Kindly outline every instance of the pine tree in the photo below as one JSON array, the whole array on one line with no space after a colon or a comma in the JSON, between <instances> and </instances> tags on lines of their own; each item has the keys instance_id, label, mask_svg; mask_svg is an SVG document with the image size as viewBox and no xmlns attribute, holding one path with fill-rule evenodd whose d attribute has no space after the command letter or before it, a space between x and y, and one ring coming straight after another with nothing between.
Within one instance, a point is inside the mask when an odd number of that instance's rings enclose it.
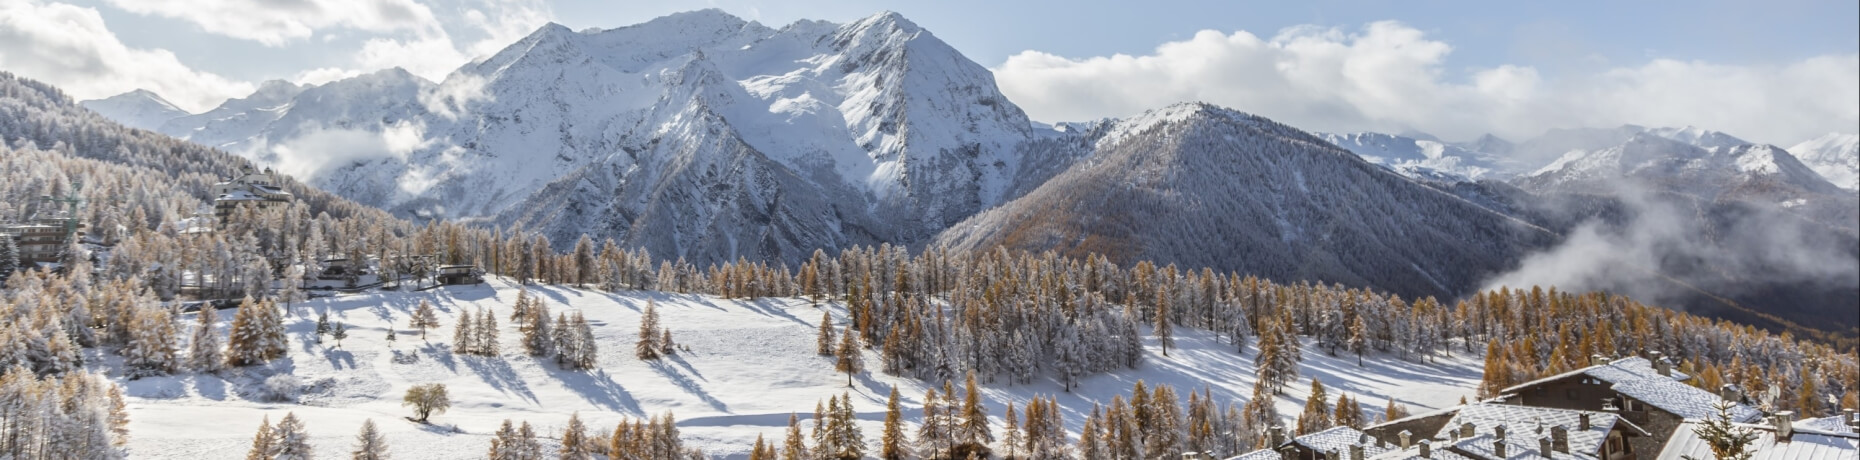
<instances>
[{"instance_id":1,"label":"pine tree","mask_svg":"<svg viewBox=\"0 0 1860 460\"><path fill-rule=\"evenodd\" d=\"M275 457L278 450L269 417L265 416L253 439L252 445L246 457L247 460L268 460Z\"/></svg>"},{"instance_id":2,"label":"pine tree","mask_svg":"<svg viewBox=\"0 0 1860 460\"><path fill-rule=\"evenodd\" d=\"M275 306L265 302L254 301L248 296L242 303L232 322L226 357L227 364L233 366L244 366L264 363L282 354L286 345L280 317Z\"/></svg>"},{"instance_id":3,"label":"pine tree","mask_svg":"<svg viewBox=\"0 0 1860 460\"><path fill-rule=\"evenodd\" d=\"M15 272L19 271L20 263L18 255L19 251L13 239L9 237L0 237L0 285L3 285Z\"/></svg>"},{"instance_id":4,"label":"pine tree","mask_svg":"<svg viewBox=\"0 0 1860 460\"><path fill-rule=\"evenodd\" d=\"M842 393L837 409L832 414L834 428L831 432L831 437L835 439L833 443L837 448L837 458L844 460L856 460L864 458L866 444L861 431L857 424L856 415L851 403L849 394Z\"/></svg>"},{"instance_id":5,"label":"pine tree","mask_svg":"<svg viewBox=\"0 0 1860 460\"><path fill-rule=\"evenodd\" d=\"M1694 435L1706 443L1712 452L1714 459L1701 459L1683 455L1685 460L1746 460L1752 457L1751 447L1758 437L1755 430L1735 424L1731 417L1731 409L1737 405L1729 401L1720 401L1714 404L1715 414L1696 424L1693 430Z\"/></svg>"},{"instance_id":6,"label":"pine tree","mask_svg":"<svg viewBox=\"0 0 1860 460\"><path fill-rule=\"evenodd\" d=\"M1360 408L1354 400L1346 394L1339 396L1332 417L1332 423L1336 426L1345 426L1355 429L1360 429L1364 426Z\"/></svg>"},{"instance_id":7,"label":"pine tree","mask_svg":"<svg viewBox=\"0 0 1860 460\"><path fill-rule=\"evenodd\" d=\"M505 419L493 436L487 456L487 460L524 460L521 443L520 435L513 424L509 419Z\"/></svg>"},{"instance_id":8,"label":"pine tree","mask_svg":"<svg viewBox=\"0 0 1860 460\"><path fill-rule=\"evenodd\" d=\"M1312 386L1303 411L1297 419L1295 433L1300 436L1313 433L1327 429L1331 427L1330 415L1331 411L1323 385L1315 377L1311 379Z\"/></svg>"},{"instance_id":9,"label":"pine tree","mask_svg":"<svg viewBox=\"0 0 1860 460\"><path fill-rule=\"evenodd\" d=\"M797 414L790 413L789 428L785 439L781 458L784 460L807 460L812 458L809 454L801 429Z\"/></svg>"},{"instance_id":10,"label":"pine tree","mask_svg":"<svg viewBox=\"0 0 1860 460\"><path fill-rule=\"evenodd\" d=\"M310 460L314 458L313 451L309 444L307 430L302 421L292 413L289 413L279 422L273 431L275 438L275 453L272 458L279 460Z\"/></svg>"},{"instance_id":11,"label":"pine tree","mask_svg":"<svg viewBox=\"0 0 1860 460\"><path fill-rule=\"evenodd\" d=\"M500 353L499 332L494 314L487 311L481 311L476 315L478 323L472 332L475 334L474 341L474 351L478 354L484 356L498 356Z\"/></svg>"},{"instance_id":12,"label":"pine tree","mask_svg":"<svg viewBox=\"0 0 1860 460\"><path fill-rule=\"evenodd\" d=\"M1386 403L1383 416L1385 421L1397 420L1409 416L1409 411L1403 406L1397 403L1390 397Z\"/></svg>"},{"instance_id":13,"label":"pine tree","mask_svg":"<svg viewBox=\"0 0 1860 460\"><path fill-rule=\"evenodd\" d=\"M133 379L149 376L166 375L178 370L181 364L178 354L177 338L173 329L173 317L167 312L157 307L127 307L135 310L133 322L129 330L131 336L128 344L122 350L126 375ZM53 331L52 334L61 334L63 331Z\"/></svg>"},{"instance_id":14,"label":"pine tree","mask_svg":"<svg viewBox=\"0 0 1860 460\"><path fill-rule=\"evenodd\" d=\"M853 375L863 371L861 347L858 346L856 337L851 325L848 325L842 335L842 339L836 352L836 371L846 373L849 388L853 385Z\"/></svg>"},{"instance_id":15,"label":"pine tree","mask_svg":"<svg viewBox=\"0 0 1860 460\"><path fill-rule=\"evenodd\" d=\"M357 442L352 454L352 460L386 460L390 457L385 439L378 430L376 424L370 419L366 419L362 425L357 436Z\"/></svg>"},{"instance_id":16,"label":"pine tree","mask_svg":"<svg viewBox=\"0 0 1860 460\"><path fill-rule=\"evenodd\" d=\"M660 337L659 330L659 319L654 301L649 300L643 313L639 328L638 340L635 351L636 357L641 360L655 360L660 358L662 349L659 343Z\"/></svg>"},{"instance_id":17,"label":"pine tree","mask_svg":"<svg viewBox=\"0 0 1860 460\"><path fill-rule=\"evenodd\" d=\"M965 382L965 393L962 411L961 423L957 428L960 438L967 444L979 446L994 442L994 437L988 424L985 407L980 399L981 395L976 382L974 372L970 371L967 375Z\"/></svg>"},{"instance_id":18,"label":"pine tree","mask_svg":"<svg viewBox=\"0 0 1860 460\"><path fill-rule=\"evenodd\" d=\"M1349 330L1350 336L1347 343L1348 348L1351 353L1355 355L1358 367L1363 367L1363 358L1367 351L1368 347L1368 331L1362 315L1357 314L1351 324Z\"/></svg>"},{"instance_id":19,"label":"pine tree","mask_svg":"<svg viewBox=\"0 0 1860 460\"><path fill-rule=\"evenodd\" d=\"M336 342L336 348L341 348L341 341L345 339L348 335L347 330L349 329L343 323L337 322L331 330L331 336Z\"/></svg>"},{"instance_id":20,"label":"pine tree","mask_svg":"<svg viewBox=\"0 0 1860 460\"><path fill-rule=\"evenodd\" d=\"M426 341L426 333L428 329L442 326L438 319L437 314L432 304L426 300L422 299L414 312L409 319L409 327L419 330L422 341Z\"/></svg>"},{"instance_id":21,"label":"pine tree","mask_svg":"<svg viewBox=\"0 0 1860 460\"><path fill-rule=\"evenodd\" d=\"M588 448L589 443L586 437L586 429L577 412L571 414L561 438L561 447L558 452L560 460L592 460L592 455Z\"/></svg>"},{"instance_id":22,"label":"pine tree","mask_svg":"<svg viewBox=\"0 0 1860 460\"><path fill-rule=\"evenodd\" d=\"M830 313L823 311L823 315L820 323L817 339L817 353L821 356L832 356L834 351L833 346L834 342L833 338L832 321Z\"/></svg>"},{"instance_id":23,"label":"pine tree","mask_svg":"<svg viewBox=\"0 0 1860 460\"><path fill-rule=\"evenodd\" d=\"M318 314L314 332L318 342L322 341L324 336L327 335L331 332L331 325L327 311L323 311Z\"/></svg>"},{"instance_id":24,"label":"pine tree","mask_svg":"<svg viewBox=\"0 0 1860 460\"><path fill-rule=\"evenodd\" d=\"M537 357L546 357L555 352L552 341L552 336L549 312L547 306L539 300L532 300L527 308L523 309L522 316L516 320L521 335L524 352L530 356Z\"/></svg>"},{"instance_id":25,"label":"pine tree","mask_svg":"<svg viewBox=\"0 0 1860 460\"><path fill-rule=\"evenodd\" d=\"M949 408L944 406L943 401L934 388L926 389L926 394L923 400L922 417L916 437L920 450L927 453L925 457L934 458L948 447L949 439L953 431L948 414Z\"/></svg>"},{"instance_id":26,"label":"pine tree","mask_svg":"<svg viewBox=\"0 0 1860 460\"><path fill-rule=\"evenodd\" d=\"M386 328L386 335L385 340L389 348L393 349L398 334L397 332L390 323Z\"/></svg>"},{"instance_id":27,"label":"pine tree","mask_svg":"<svg viewBox=\"0 0 1860 460\"><path fill-rule=\"evenodd\" d=\"M1027 440L1023 438L1019 425L1019 418L1014 405L1011 401L1006 405L1004 417L1005 424L1001 443L1007 448L1008 452L1003 458L1008 459L1018 458L1019 449Z\"/></svg>"},{"instance_id":28,"label":"pine tree","mask_svg":"<svg viewBox=\"0 0 1860 460\"><path fill-rule=\"evenodd\" d=\"M880 457L884 460L901 460L905 457L903 424L899 399L899 393L895 384L891 389L887 404L887 410L884 429L881 440L881 448Z\"/></svg>"},{"instance_id":29,"label":"pine tree","mask_svg":"<svg viewBox=\"0 0 1860 460\"><path fill-rule=\"evenodd\" d=\"M1096 407L1084 421L1078 442L1078 459L1083 460L1108 460L1105 450L1100 441L1100 436L1098 411Z\"/></svg>"},{"instance_id":30,"label":"pine tree","mask_svg":"<svg viewBox=\"0 0 1860 460\"><path fill-rule=\"evenodd\" d=\"M474 319L470 311L461 309L458 322L455 328L452 349L455 354L471 354L475 352L473 345L476 334L474 330L477 323Z\"/></svg>"},{"instance_id":31,"label":"pine tree","mask_svg":"<svg viewBox=\"0 0 1860 460\"><path fill-rule=\"evenodd\" d=\"M1171 302L1168 294L1169 289L1158 289L1154 320L1154 333L1162 350L1164 356L1168 356L1168 351L1174 344L1171 314Z\"/></svg>"}]
</instances>

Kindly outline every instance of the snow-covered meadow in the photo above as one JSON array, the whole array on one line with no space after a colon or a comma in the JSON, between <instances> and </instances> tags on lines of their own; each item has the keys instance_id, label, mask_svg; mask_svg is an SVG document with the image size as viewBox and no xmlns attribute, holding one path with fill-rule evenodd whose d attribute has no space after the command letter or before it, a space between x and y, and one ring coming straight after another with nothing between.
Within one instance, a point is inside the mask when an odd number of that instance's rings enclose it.
<instances>
[{"instance_id":1,"label":"snow-covered meadow","mask_svg":"<svg viewBox=\"0 0 1860 460\"><path fill-rule=\"evenodd\" d=\"M709 296L648 292L609 293L556 286L527 286L555 312L581 311L591 324L600 348L599 367L590 371L563 371L552 359L524 356L509 310L522 287L497 277L480 286L452 286L420 292L369 292L316 299L290 306L286 321L291 343L288 356L263 366L230 369L218 375L184 374L128 380L120 377L115 359L93 352L129 395L130 455L135 458L234 458L243 456L262 417L275 422L290 411L305 420L319 457L346 456L364 419L375 419L398 458L467 458L482 456L502 420L529 421L544 437L557 438L571 413L578 413L593 433L608 432L623 418L674 412L687 446L700 447L714 457L744 458L758 434L779 441L791 412L808 419L816 403L846 391L851 395L868 442L877 445L889 388L899 387L907 421L916 419L927 382L870 373L857 375L850 389L830 358L815 355L815 336L821 310L803 299L727 300ZM1056 381L1042 379L1028 385L984 384L988 411L998 418L1009 400L1020 406L1035 395L1056 396L1069 429L1075 433L1094 404L1128 392L1138 380L1213 393L1217 402L1243 404L1253 385L1252 347L1244 357L1203 331L1180 329L1168 357L1151 343L1139 369L1092 375L1067 394ZM1323 382L1331 395L1349 394L1375 415L1389 396L1414 411L1450 406L1474 392L1482 363L1476 356L1441 357L1439 363L1422 363L1372 355L1360 369L1352 357L1330 357L1306 345L1299 380L1277 401L1280 414L1298 414L1311 376ZM502 357L454 355L447 349L458 313L482 309L497 314ZM640 316L648 301L652 301L681 349L665 360L641 361L632 356ZM441 382L449 388L453 407L426 425L408 421L412 411L399 403L408 386ZM303 388L295 403L266 400L262 380L280 372L297 376ZM429 331L424 341L406 323L421 299L434 303L445 326ZM322 312L351 328L339 347L331 340L315 343L315 317ZM877 369L876 353L866 353L867 369ZM843 320L844 310L828 304L836 319ZM386 339L390 325L398 332L391 346ZM221 312L222 328L232 312Z\"/></svg>"}]
</instances>

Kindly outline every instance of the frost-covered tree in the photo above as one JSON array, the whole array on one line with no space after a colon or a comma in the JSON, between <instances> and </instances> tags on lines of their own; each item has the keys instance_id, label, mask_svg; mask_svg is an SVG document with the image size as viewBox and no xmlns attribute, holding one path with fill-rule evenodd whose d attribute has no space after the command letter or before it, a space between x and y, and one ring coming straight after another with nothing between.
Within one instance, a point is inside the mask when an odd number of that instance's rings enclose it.
<instances>
[{"instance_id":1,"label":"frost-covered tree","mask_svg":"<svg viewBox=\"0 0 1860 460\"><path fill-rule=\"evenodd\" d=\"M821 356L832 356L834 352L834 343L832 325L832 318L830 312L823 312L822 318L819 324L819 330L817 336L817 353Z\"/></svg>"},{"instance_id":2,"label":"frost-covered tree","mask_svg":"<svg viewBox=\"0 0 1860 460\"><path fill-rule=\"evenodd\" d=\"M652 360L659 359L662 355L663 350L659 342L661 335L659 329L659 316L656 310L656 304L649 299L640 321L638 337L635 349L635 354L638 359L645 360Z\"/></svg>"},{"instance_id":3,"label":"frost-covered tree","mask_svg":"<svg viewBox=\"0 0 1860 460\"><path fill-rule=\"evenodd\" d=\"M592 460L592 454L589 448L590 443L586 434L586 428L576 412L571 414L560 439L561 446L557 453L561 460Z\"/></svg>"},{"instance_id":4,"label":"frost-covered tree","mask_svg":"<svg viewBox=\"0 0 1860 460\"><path fill-rule=\"evenodd\" d=\"M888 399L886 416L881 441L880 458L884 460L903 460L909 453L906 449L907 442L905 438L898 388L894 385L891 389Z\"/></svg>"},{"instance_id":5,"label":"frost-covered tree","mask_svg":"<svg viewBox=\"0 0 1860 460\"><path fill-rule=\"evenodd\" d=\"M852 376L863 371L862 354L861 348L857 343L857 338L852 328L849 324L842 335L842 339L835 353L836 357L835 370L846 374L849 387L853 385Z\"/></svg>"},{"instance_id":6,"label":"frost-covered tree","mask_svg":"<svg viewBox=\"0 0 1860 460\"><path fill-rule=\"evenodd\" d=\"M314 456L313 450L309 444L307 429L303 422L292 413L287 414L272 431L274 438L275 453L271 458L278 460L312 460Z\"/></svg>"},{"instance_id":7,"label":"frost-covered tree","mask_svg":"<svg viewBox=\"0 0 1860 460\"><path fill-rule=\"evenodd\" d=\"M385 438L379 431L372 419L365 419L358 433L355 446L351 452L351 460L387 460L391 458Z\"/></svg>"},{"instance_id":8,"label":"frost-covered tree","mask_svg":"<svg viewBox=\"0 0 1860 460\"><path fill-rule=\"evenodd\" d=\"M470 311L461 309L458 321L454 331L454 336L451 346L453 352L457 354L472 354L476 353L475 343L478 335L475 331L477 323Z\"/></svg>"},{"instance_id":9,"label":"frost-covered tree","mask_svg":"<svg viewBox=\"0 0 1860 460\"><path fill-rule=\"evenodd\" d=\"M19 271L20 264L18 248L12 238L8 238L0 237L0 284L5 283L15 272Z\"/></svg>"},{"instance_id":10,"label":"frost-covered tree","mask_svg":"<svg viewBox=\"0 0 1860 460\"><path fill-rule=\"evenodd\" d=\"M126 374L133 379L147 376L166 375L180 369L181 360L178 355L179 349L171 315L163 309L150 307L129 307L135 309L134 323L130 328L131 337L128 344L122 350Z\"/></svg>"},{"instance_id":11,"label":"frost-covered tree","mask_svg":"<svg viewBox=\"0 0 1860 460\"><path fill-rule=\"evenodd\" d=\"M1322 383L1314 377L1311 381L1311 389L1302 412L1296 421L1295 430L1296 434L1300 436L1313 433L1327 429L1333 425L1330 418L1332 410L1327 399L1328 397Z\"/></svg>"},{"instance_id":12,"label":"frost-covered tree","mask_svg":"<svg viewBox=\"0 0 1860 460\"><path fill-rule=\"evenodd\" d=\"M414 385L407 390L403 397L403 406L409 406L413 408L415 415L415 421L426 423L431 415L435 413L443 413L449 408L451 403L445 385L437 383Z\"/></svg>"},{"instance_id":13,"label":"frost-covered tree","mask_svg":"<svg viewBox=\"0 0 1860 460\"><path fill-rule=\"evenodd\" d=\"M409 319L409 327L419 330L422 341L426 341L426 331L431 328L437 328L441 326L435 310L431 303L424 299L422 299Z\"/></svg>"},{"instance_id":14,"label":"frost-covered tree","mask_svg":"<svg viewBox=\"0 0 1860 460\"><path fill-rule=\"evenodd\" d=\"M197 321L194 326L189 344L189 354L188 367L197 372L208 373L216 372L223 368L224 360L220 336L214 327L218 320L217 308L213 306L211 302L204 303L196 314Z\"/></svg>"},{"instance_id":15,"label":"frost-covered tree","mask_svg":"<svg viewBox=\"0 0 1860 460\"><path fill-rule=\"evenodd\" d=\"M344 324L338 321L331 330L331 336L336 342L336 348L341 348L341 341L348 337L348 327Z\"/></svg>"},{"instance_id":16,"label":"frost-covered tree","mask_svg":"<svg viewBox=\"0 0 1860 460\"><path fill-rule=\"evenodd\" d=\"M287 345L280 314L275 305L247 297L236 312L231 327L226 356L228 364L232 366L244 366L264 363L282 355Z\"/></svg>"},{"instance_id":17,"label":"frost-covered tree","mask_svg":"<svg viewBox=\"0 0 1860 460\"><path fill-rule=\"evenodd\" d=\"M253 439L252 444L246 456L246 460L269 460L275 458L278 450L276 443L276 438L268 416L265 416Z\"/></svg>"}]
</instances>

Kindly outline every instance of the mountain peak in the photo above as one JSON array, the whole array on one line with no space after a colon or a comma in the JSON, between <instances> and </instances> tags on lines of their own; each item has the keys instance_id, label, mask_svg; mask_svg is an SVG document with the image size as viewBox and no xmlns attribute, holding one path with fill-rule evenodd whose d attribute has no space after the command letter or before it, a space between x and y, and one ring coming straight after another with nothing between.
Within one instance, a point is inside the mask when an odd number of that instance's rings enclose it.
<instances>
[{"instance_id":1,"label":"mountain peak","mask_svg":"<svg viewBox=\"0 0 1860 460\"><path fill-rule=\"evenodd\" d=\"M110 119L131 127L153 130L168 120L189 115L187 111L181 109L152 91L144 89L136 89L125 93L98 100L81 101L80 105Z\"/></svg>"},{"instance_id":2,"label":"mountain peak","mask_svg":"<svg viewBox=\"0 0 1860 460\"><path fill-rule=\"evenodd\" d=\"M918 25L906 18L902 14L889 10L884 10L850 24L856 28L886 28L895 29L905 33L915 33L922 30Z\"/></svg>"}]
</instances>

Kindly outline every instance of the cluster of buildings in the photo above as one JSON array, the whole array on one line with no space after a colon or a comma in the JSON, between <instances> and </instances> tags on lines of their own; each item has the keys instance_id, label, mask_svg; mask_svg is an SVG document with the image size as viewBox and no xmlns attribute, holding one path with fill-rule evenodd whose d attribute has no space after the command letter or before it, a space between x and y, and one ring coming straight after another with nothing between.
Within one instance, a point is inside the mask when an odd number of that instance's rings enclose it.
<instances>
[{"instance_id":1,"label":"cluster of buildings","mask_svg":"<svg viewBox=\"0 0 1860 460\"><path fill-rule=\"evenodd\" d=\"M1811 460L1860 459L1860 420L1852 409L1833 417L1798 420L1789 412L1764 413L1732 385L1713 393L1684 383L1692 377L1673 370L1669 361L1656 355L1652 358L1595 359L1592 366L1513 386L1500 397L1381 423L1360 430L1340 427L1287 439L1280 428L1274 428L1269 448L1244 454L1229 460L1521 460L1525 459L1646 460L1717 459L1709 442L1694 433L1701 424L1718 418L1720 405L1730 402L1730 421L1757 437L1749 446L1750 460Z\"/></svg>"},{"instance_id":2,"label":"cluster of buildings","mask_svg":"<svg viewBox=\"0 0 1860 460\"><path fill-rule=\"evenodd\" d=\"M283 188L282 176L269 167L259 172L248 166L243 168L240 175L224 182L217 183L213 186L214 200L214 215L222 222L243 204L262 209L281 204L288 204L294 200L294 196Z\"/></svg>"}]
</instances>

